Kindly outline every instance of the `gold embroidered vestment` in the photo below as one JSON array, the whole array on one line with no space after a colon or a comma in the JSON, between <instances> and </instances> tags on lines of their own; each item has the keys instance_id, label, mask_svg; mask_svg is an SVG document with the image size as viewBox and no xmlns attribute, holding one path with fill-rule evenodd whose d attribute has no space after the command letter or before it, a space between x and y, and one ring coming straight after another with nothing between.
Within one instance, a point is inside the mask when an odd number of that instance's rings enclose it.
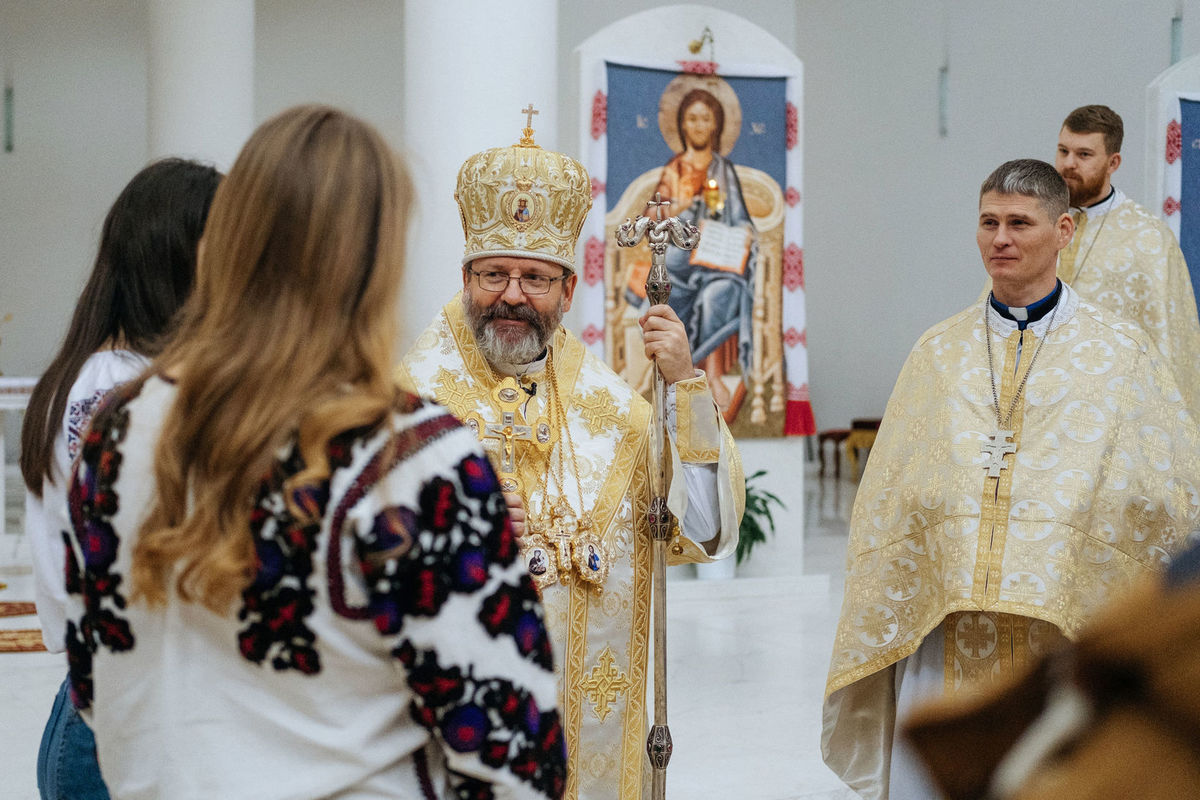
<instances>
[{"instance_id":1,"label":"gold embroidered vestment","mask_svg":"<svg viewBox=\"0 0 1200 800\"><path fill-rule=\"evenodd\" d=\"M964 612L990 612L993 622L1010 614L1037 622L1016 628L1025 637L1056 635L1041 622L1072 638L1095 610L1142 575L1161 567L1200 527L1200 434L1159 354L1139 329L1081 301L1065 286L1053 329L1033 324L1023 334L990 314L1000 408L1007 409L1029 365L1040 334L1047 338L1009 424L1017 447L996 477L989 477L982 445L997 427L980 304L928 330L913 348L897 382L855 500L851 523L845 594L826 691L823 749L829 765L853 786L887 770L867 761L889 744L895 711L892 665L915 652L925 637L949 616Z\"/></svg>"},{"instance_id":2,"label":"gold embroidered vestment","mask_svg":"<svg viewBox=\"0 0 1200 800\"><path fill-rule=\"evenodd\" d=\"M1200 414L1200 321L1187 265L1174 235L1164 222L1140 205L1126 198L1103 216L1090 217L1076 237L1079 243L1071 242L1076 258L1060 264L1059 277L1070 283L1084 300L1137 324L1151 339L1170 365L1177 383L1194 414Z\"/></svg>"},{"instance_id":3,"label":"gold embroidered vestment","mask_svg":"<svg viewBox=\"0 0 1200 800\"><path fill-rule=\"evenodd\" d=\"M572 511L589 513L600 547L588 549L576 532L571 561L558 560L555 531L548 531L549 547L530 562L531 574L543 577L542 593L560 681L561 704L568 745L568 799L573 800L637 800L644 797L645 744L647 729L647 661L650 643L651 551L646 515L649 504L647 452L651 411L648 403L562 327L552 338L547 369L525 378L538 384L532 397L522 392L522 416L532 438L515 441L516 465L527 513L532 520L548 513L563 492ZM409 352L400 368L399 381L447 406L460 420L495 421L500 412L491 394L505 378L492 370L475 344L458 296L451 300ZM703 377L675 384L678 425L674 442L668 442L677 462L717 464L722 527L711 553L682 534L672 542L672 562L701 562L726 557L736 548L737 528L744 502L744 481L736 449L714 406ZM573 449L556 423L549 426L554 440L542 448L536 441L537 420L560 419L564 413ZM596 557L604 560L604 584L598 587L581 578ZM671 484L672 510L680 516L679 494L687 501L681 474ZM495 466L505 444L504 438L482 438ZM565 409L553 409L550 369ZM560 487L553 474L561 465L566 470ZM577 485L584 496L581 510Z\"/></svg>"}]
</instances>

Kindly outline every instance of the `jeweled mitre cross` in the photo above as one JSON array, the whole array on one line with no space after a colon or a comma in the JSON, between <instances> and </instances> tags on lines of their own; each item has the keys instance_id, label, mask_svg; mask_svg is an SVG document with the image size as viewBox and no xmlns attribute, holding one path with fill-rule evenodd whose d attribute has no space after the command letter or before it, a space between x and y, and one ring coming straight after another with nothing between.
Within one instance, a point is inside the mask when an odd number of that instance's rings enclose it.
<instances>
[{"instance_id":1,"label":"jeweled mitre cross","mask_svg":"<svg viewBox=\"0 0 1200 800\"><path fill-rule=\"evenodd\" d=\"M990 440L981 446L981 452L990 459L981 466L987 469L988 477L999 477L1000 471L1009 468L1004 460L1005 455L1014 453L1018 450L1016 444L1009 440L1014 436L1014 431L1001 429L998 427L995 433L990 436Z\"/></svg>"}]
</instances>

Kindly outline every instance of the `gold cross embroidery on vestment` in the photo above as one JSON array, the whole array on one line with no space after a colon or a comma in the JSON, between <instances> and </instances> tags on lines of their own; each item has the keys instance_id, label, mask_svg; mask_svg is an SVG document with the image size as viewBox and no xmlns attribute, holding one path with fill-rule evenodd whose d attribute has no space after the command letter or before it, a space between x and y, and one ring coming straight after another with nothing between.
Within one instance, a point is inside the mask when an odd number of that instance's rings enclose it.
<instances>
[{"instance_id":1,"label":"gold cross embroidery on vestment","mask_svg":"<svg viewBox=\"0 0 1200 800\"><path fill-rule=\"evenodd\" d=\"M597 436L607 428L617 428L620 422L619 411L611 394L607 389L600 389L583 398L578 402L578 406L590 433Z\"/></svg>"},{"instance_id":2,"label":"gold cross embroidery on vestment","mask_svg":"<svg viewBox=\"0 0 1200 800\"><path fill-rule=\"evenodd\" d=\"M606 647L601 653L596 664L585 679L581 680L581 685L589 701L593 703L595 713L602 723L611 711L611 704L615 702L620 694L625 693L630 687L630 680L627 674L619 669L615 663L615 658L610 647Z\"/></svg>"},{"instance_id":3,"label":"gold cross embroidery on vestment","mask_svg":"<svg viewBox=\"0 0 1200 800\"><path fill-rule=\"evenodd\" d=\"M443 367L438 370L434 395L438 403L448 408L460 419L465 419L469 412L470 404L473 395L471 383Z\"/></svg>"}]
</instances>

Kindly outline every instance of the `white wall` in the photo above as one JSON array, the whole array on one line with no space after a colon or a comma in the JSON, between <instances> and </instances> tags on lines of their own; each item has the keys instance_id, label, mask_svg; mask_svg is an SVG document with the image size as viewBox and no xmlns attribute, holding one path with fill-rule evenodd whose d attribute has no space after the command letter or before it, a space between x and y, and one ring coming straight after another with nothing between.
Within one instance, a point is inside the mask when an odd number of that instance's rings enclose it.
<instances>
[{"instance_id":1,"label":"white wall","mask_svg":"<svg viewBox=\"0 0 1200 800\"><path fill-rule=\"evenodd\" d=\"M145 3L133 0L5 0L0 5L0 73L11 64L15 88L15 152L0 152L0 318L11 311L14 320L0 327L0 372L9 375L36 375L45 367L59 342L94 257L103 216L121 188L146 161L147 18ZM402 5L388 0L341 2L310 0L258 0L256 12L256 121L298 102L326 102L344 107L374 122L394 144L399 144L402 74Z\"/></svg>"},{"instance_id":2,"label":"white wall","mask_svg":"<svg viewBox=\"0 0 1200 800\"><path fill-rule=\"evenodd\" d=\"M992 169L1009 158L1034 157L1052 160L1060 121L1075 107L1089 103L1108 104L1125 118L1124 163L1113 180L1129 195L1140 200L1143 186L1144 89L1168 64L1170 22L1177 0L1094 0L1086 4L1009 0L989 4L804 0L798 4L796 50L806 67L806 255L811 383L819 427L842 427L854 416L880 417L896 376L911 345L924 329L974 301L985 278L973 237L978 187ZM937 71L947 50L950 65L949 136L937 137ZM1189 0L1184 8L1185 57L1200 46L1200 4Z\"/></svg>"},{"instance_id":3,"label":"white wall","mask_svg":"<svg viewBox=\"0 0 1200 800\"><path fill-rule=\"evenodd\" d=\"M14 320L0 327L0 371L7 375L39 375L61 340L77 295L91 269L103 218L115 196L144 162L146 150L146 56L143 43L147 21L143 4L112 0L78 3L67 0L6 0L0 4L0 72L11 65L14 87L14 152L0 152L0 318L11 312Z\"/></svg>"},{"instance_id":4,"label":"white wall","mask_svg":"<svg viewBox=\"0 0 1200 800\"><path fill-rule=\"evenodd\" d=\"M394 0L256 0L256 60L255 91L257 123L286 108L302 103L320 102L343 108L373 123L393 145L401 144L403 85L403 4Z\"/></svg>"},{"instance_id":5,"label":"white wall","mask_svg":"<svg viewBox=\"0 0 1200 800\"><path fill-rule=\"evenodd\" d=\"M143 4L116 0L96 0L85 5L67 0L3 0L0 4L0 75L10 69L14 86L14 150L10 154L0 149L0 320L11 313L11 322L0 322L0 373L12 376L41 374L62 339L76 298L92 266L101 225L113 198L144 162L146 147L146 76L144 47L138 43L148 25ZM8 460L15 459L20 416L7 413L5 439Z\"/></svg>"}]
</instances>

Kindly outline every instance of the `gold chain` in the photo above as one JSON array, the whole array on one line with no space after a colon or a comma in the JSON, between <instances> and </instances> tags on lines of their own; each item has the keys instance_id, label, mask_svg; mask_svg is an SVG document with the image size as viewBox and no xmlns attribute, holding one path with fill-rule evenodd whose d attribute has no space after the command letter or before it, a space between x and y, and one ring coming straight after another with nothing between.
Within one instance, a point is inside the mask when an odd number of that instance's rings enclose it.
<instances>
[{"instance_id":1,"label":"gold chain","mask_svg":"<svg viewBox=\"0 0 1200 800\"><path fill-rule=\"evenodd\" d=\"M1101 216L1099 226L1082 258L1076 262L1074 271L1070 279L1064 282L1073 285L1077 277L1082 270L1090 253L1099 237L1102 231L1108 215L1111 211L1111 205L1110 209ZM1085 209L1081 209L1086 221L1087 217L1087 213ZM1082 232L1080 236L1082 241Z\"/></svg>"},{"instance_id":2,"label":"gold chain","mask_svg":"<svg viewBox=\"0 0 1200 800\"><path fill-rule=\"evenodd\" d=\"M1060 288L1060 294L1050 315L1045 333L1036 346L1027 368L1016 389L1006 414L1002 418L998 398L990 332L989 309L992 292L984 302L983 320L989 371L989 377L998 429L1006 428L1012 417L1042 347L1050 336L1056 315L1063 300Z\"/></svg>"},{"instance_id":3,"label":"gold chain","mask_svg":"<svg viewBox=\"0 0 1200 800\"><path fill-rule=\"evenodd\" d=\"M550 413L552 421L556 422L563 434L560 440L560 446L557 475L554 475L557 489L566 504L571 507L565 491L565 459L560 447L565 444L570 454L580 507L577 517L582 525L584 521L584 511L585 501L579 474L578 462L567 418L566 407L562 400L559 390L552 349L547 358L547 370L550 383L552 403ZM552 466L548 464L548 472Z\"/></svg>"}]
</instances>

